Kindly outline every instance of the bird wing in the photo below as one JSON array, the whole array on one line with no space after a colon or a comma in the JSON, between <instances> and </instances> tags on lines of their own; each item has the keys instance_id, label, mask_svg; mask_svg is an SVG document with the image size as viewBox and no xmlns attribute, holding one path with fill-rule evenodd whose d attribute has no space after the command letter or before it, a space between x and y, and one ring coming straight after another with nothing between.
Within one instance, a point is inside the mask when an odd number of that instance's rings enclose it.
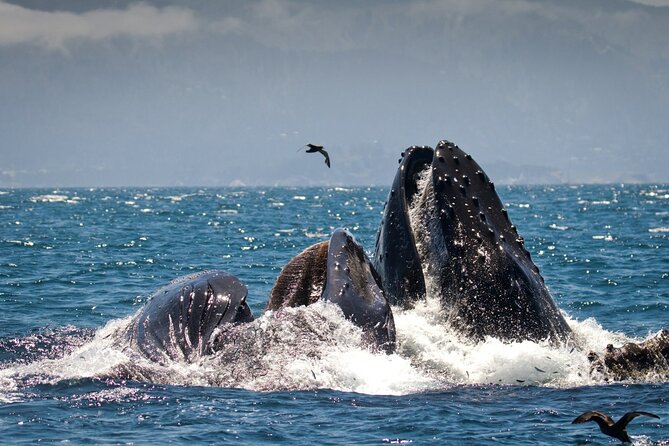
<instances>
[{"instance_id":1,"label":"bird wing","mask_svg":"<svg viewBox=\"0 0 669 446\"><path fill-rule=\"evenodd\" d=\"M318 151L324 147L323 145L308 143L303 146L299 148L298 148L296 152L306 147L308 148L306 152L309 153L313 153Z\"/></svg>"},{"instance_id":2,"label":"bird wing","mask_svg":"<svg viewBox=\"0 0 669 446\"><path fill-rule=\"evenodd\" d=\"M652 413L641 411L632 411L634 412L629 412L625 414L616 422L616 426L621 428L625 428L628 423L638 416L646 416L659 419L660 417Z\"/></svg>"},{"instance_id":3,"label":"bird wing","mask_svg":"<svg viewBox=\"0 0 669 446\"><path fill-rule=\"evenodd\" d=\"M580 415L572 421L572 424L582 423L590 421L594 421L597 419L603 420L606 424L613 425L614 423L613 419L607 415L597 411L589 411Z\"/></svg>"},{"instance_id":4,"label":"bird wing","mask_svg":"<svg viewBox=\"0 0 669 446\"><path fill-rule=\"evenodd\" d=\"M325 159L325 163L329 169L331 165L329 155L326 150L321 149L320 152L324 155Z\"/></svg>"}]
</instances>

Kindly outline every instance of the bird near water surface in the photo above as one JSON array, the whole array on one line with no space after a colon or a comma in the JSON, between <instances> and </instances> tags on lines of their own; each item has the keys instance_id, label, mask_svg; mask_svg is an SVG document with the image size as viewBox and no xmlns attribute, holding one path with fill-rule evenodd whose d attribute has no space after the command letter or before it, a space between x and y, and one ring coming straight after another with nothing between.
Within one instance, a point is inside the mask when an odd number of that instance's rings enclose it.
<instances>
[{"instance_id":1,"label":"bird near water surface","mask_svg":"<svg viewBox=\"0 0 669 446\"><path fill-rule=\"evenodd\" d=\"M582 414L572 421L572 424L585 423L583 422L593 421L598 424L602 433L620 440L623 442L632 442L626 429L629 422L638 416L646 416L659 419L659 416L648 412L638 411L629 412L625 414L616 422L609 416L600 412L594 411L589 411Z\"/></svg>"},{"instance_id":2,"label":"bird near water surface","mask_svg":"<svg viewBox=\"0 0 669 446\"><path fill-rule=\"evenodd\" d=\"M308 148L305 153L314 153L318 152L322 154L325 158L325 163L328 167L329 168L331 167L329 155L322 145L319 145L310 143L300 148L301 149L304 147L308 147Z\"/></svg>"}]
</instances>

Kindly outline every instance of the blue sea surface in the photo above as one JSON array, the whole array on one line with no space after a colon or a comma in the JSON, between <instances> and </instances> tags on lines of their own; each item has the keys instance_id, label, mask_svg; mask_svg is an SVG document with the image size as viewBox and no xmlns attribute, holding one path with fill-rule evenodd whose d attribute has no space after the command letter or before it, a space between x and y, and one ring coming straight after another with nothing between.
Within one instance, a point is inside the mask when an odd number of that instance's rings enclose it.
<instances>
[{"instance_id":1,"label":"blue sea surface","mask_svg":"<svg viewBox=\"0 0 669 446\"><path fill-rule=\"evenodd\" d=\"M304 248L328 238L336 227L348 228L371 255L388 188L248 188L0 189L0 436L3 444L47 442L114 444L190 443L195 444L507 444L511 445L618 444L600 433L595 423L572 425L571 420L586 410L597 409L618 417L630 410L654 411L662 419L636 418L628 429L637 444L669 444L669 387L666 376L613 384L590 374L585 357L589 349L605 350L606 344L645 339L669 324L669 185L585 185L581 186L499 186L499 194L559 307L563 310L582 346L581 352L528 342L506 345L491 338L476 346L456 339L435 320L428 307L396 314L400 347L395 355L368 352L356 344L353 331L341 318L341 342L313 357L272 349L269 362L279 364L262 376L239 376L234 387L217 387L215 377L232 364L174 364L154 380L127 380L114 373L115 367L131 367L122 351L114 351L106 340L160 287L178 276L206 269L225 269L248 285L250 306L256 318L260 317L280 268ZM290 340L290 334L275 326L276 333Z\"/></svg>"}]
</instances>

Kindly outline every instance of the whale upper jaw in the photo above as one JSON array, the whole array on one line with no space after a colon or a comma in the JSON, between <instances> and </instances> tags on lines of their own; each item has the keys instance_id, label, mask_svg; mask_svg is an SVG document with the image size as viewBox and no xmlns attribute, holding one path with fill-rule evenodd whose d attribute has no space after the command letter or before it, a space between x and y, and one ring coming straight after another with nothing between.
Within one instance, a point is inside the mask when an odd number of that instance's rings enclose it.
<instances>
[{"instance_id":1,"label":"whale upper jaw","mask_svg":"<svg viewBox=\"0 0 669 446\"><path fill-rule=\"evenodd\" d=\"M452 326L467 336L479 340L487 336L508 340L539 340L564 341L569 337L570 329L552 299L537 268L499 198L492 183L479 165L457 146L447 141L441 141L435 150L428 147L413 147L404 152L386 206L378 232L374 265L380 275L386 296L394 304L407 305L430 294L436 295L441 301L446 317Z\"/></svg>"},{"instance_id":2,"label":"whale upper jaw","mask_svg":"<svg viewBox=\"0 0 669 446\"><path fill-rule=\"evenodd\" d=\"M424 297L426 293L425 281L409 214L409 208L412 201L418 192L417 182L419 173L431 164L434 150L426 146L421 147L413 146L402 153L402 157L386 203L382 219L377 232L373 263L376 270L381 276L383 288L387 298L391 304L407 306L413 301Z\"/></svg>"}]
</instances>

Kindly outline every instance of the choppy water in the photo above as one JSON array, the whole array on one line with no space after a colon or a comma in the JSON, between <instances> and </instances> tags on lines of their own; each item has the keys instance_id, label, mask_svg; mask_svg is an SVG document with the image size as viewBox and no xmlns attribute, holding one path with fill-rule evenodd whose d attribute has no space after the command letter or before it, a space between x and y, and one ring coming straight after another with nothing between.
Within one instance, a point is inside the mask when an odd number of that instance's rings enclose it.
<instances>
[{"instance_id":1,"label":"choppy water","mask_svg":"<svg viewBox=\"0 0 669 446\"><path fill-rule=\"evenodd\" d=\"M555 298L578 337L579 349L552 347L531 342L503 344L494 339L475 345L459 340L440 320L437 306L429 301L410 311L395 311L399 348L394 356L368 352L357 331L329 304L259 317L279 269L303 248L329 237L335 227L347 227L370 253L387 188L133 189L0 190L0 432L5 442L137 443L171 442L273 444L379 444L399 442L461 444L608 444L594 424L571 426L571 419L585 410L600 409L616 417L634 408L660 414L661 420L635 419L629 430L640 444L669 444L669 386L663 377L650 377L640 382L609 384L590 372L584 351L644 338L669 324L669 185L612 186L500 187L499 192ZM115 346L113 335L157 288L180 275L206 269L224 269L240 278L249 288L249 300L261 338L278 341L248 344L256 360L213 357L194 364L145 365ZM122 370L139 368L151 380L124 380Z\"/></svg>"}]
</instances>

